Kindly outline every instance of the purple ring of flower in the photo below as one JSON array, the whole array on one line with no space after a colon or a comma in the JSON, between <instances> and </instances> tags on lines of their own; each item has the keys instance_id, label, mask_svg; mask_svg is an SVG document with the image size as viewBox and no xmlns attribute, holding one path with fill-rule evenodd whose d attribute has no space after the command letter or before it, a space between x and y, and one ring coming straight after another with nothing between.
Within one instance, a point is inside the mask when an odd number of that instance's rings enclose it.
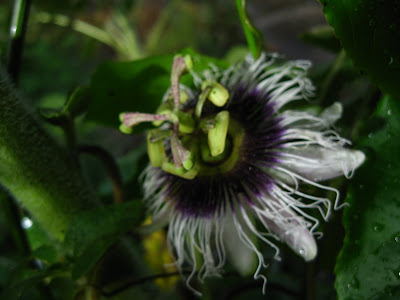
<instances>
[{"instance_id":1,"label":"purple ring of flower","mask_svg":"<svg viewBox=\"0 0 400 300\"><path fill-rule=\"evenodd\" d=\"M279 124L280 118L276 116L274 106L268 101L269 95L263 95L256 89L245 92L241 87L233 90L227 108L232 118L244 128L244 135L240 151L240 157L234 168L226 173L207 176L198 176L194 179L188 180L162 171L159 176L163 178L164 185L168 185L165 195L167 200L173 203L175 209L187 217L193 217L212 218L216 215L224 214L228 205L234 213L235 205L244 205L243 200L247 204L253 205L251 197L269 193L269 189L274 183L272 178L260 168L276 163L278 153L268 150L277 145L281 136L285 131ZM225 196L226 190L231 193L230 197ZM251 192L250 196L248 188Z\"/></svg>"}]
</instances>

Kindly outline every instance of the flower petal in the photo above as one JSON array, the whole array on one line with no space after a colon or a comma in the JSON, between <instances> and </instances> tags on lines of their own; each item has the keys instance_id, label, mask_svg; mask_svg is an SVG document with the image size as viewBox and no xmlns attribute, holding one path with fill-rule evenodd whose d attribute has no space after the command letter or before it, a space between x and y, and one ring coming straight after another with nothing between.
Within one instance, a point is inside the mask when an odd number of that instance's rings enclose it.
<instances>
[{"instance_id":1,"label":"flower petal","mask_svg":"<svg viewBox=\"0 0 400 300\"><path fill-rule=\"evenodd\" d=\"M314 238L312 233L306 224L303 218L299 216L296 216L294 212L287 208L282 208L282 215L286 215L286 220L274 220L270 218L265 217L262 213L257 213L260 217L263 224L283 242L287 244L294 252L302 257L307 262L312 260L316 257L317 253L317 246Z\"/></svg>"},{"instance_id":2,"label":"flower petal","mask_svg":"<svg viewBox=\"0 0 400 300\"><path fill-rule=\"evenodd\" d=\"M224 243L226 247L227 255L229 260L234 266L239 273L243 276L247 276L254 273L257 266L257 256L255 252L244 244L240 239L239 235L230 214L230 216L226 217L223 235ZM253 237L255 239L254 243L256 243L256 236L253 234L252 236L249 231L248 235ZM243 226L245 229L246 227L244 224Z\"/></svg>"},{"instance_id":3,"label":"flower petal","mask_svg":"<svg viewBox=\"0 0 400 300\"><path fill-rule=\"evenodd\" d=\"M287 170L295 173L315 182L326 180L343 175L349 177L365 160L364 152L342 148L334 149L328 149L320 146L310 145L304 148L292 149L283 153L282 152L279 161ZM289 183L292 183L292 179L288 179Z\"/></svg>"}]
</instances>

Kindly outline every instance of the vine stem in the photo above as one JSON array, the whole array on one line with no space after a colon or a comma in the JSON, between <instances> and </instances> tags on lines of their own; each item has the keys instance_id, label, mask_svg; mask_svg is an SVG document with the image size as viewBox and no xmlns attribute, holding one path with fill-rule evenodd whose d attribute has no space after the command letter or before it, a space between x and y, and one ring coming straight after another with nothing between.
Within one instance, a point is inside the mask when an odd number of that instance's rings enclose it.
<instances>
[{"instance_id":1,"label":"vine stem","mask_svg":"<svg viewBox=\"0 0 400 300\"><path fill-rule=\"evenodd\" d=\"M7 70L10 76L15 83L18 83L19 72L23 48L25 34L29 15L31 0L15 0L12 11L9 32L9 37L6 63L7 61Z\"/></svg>"},{"instance_id":2,"label":"vine stem","mask_svg":"<svg viewBox=\"0 0 400 300\"><path fill-rule=\"evenodd\" d=\"M18 80L22 54L24 40L30 8L31 0L15 0L14 3L11 14L11 18L9 32L9 37L6 62L7 66L7 71L14 82L16 84ZM28 256L31 252L30 246L25 232L20 223L21 215L19 207L11 195L7 195L5 198L1 197L4 211L5 211L14 241L20 254Z\"/></svg>"},{"instance_id":3,"label":"vine stem","mask_svg":"<svg viewBox=\"0 0 400 300\"><path fill-rule=\"evenodd\" d=\"M250 51L255 59L256 59L260 56L262 48L262 36L260 32L256 29L249 19L246 10L246 0L235 0L239 16L244 32Z\"/></svg>"},{"instance_id":4,"label":"vine stem","mask_svg":"<svg viewBox=\"0 0 400 300\"><path fill-rule=\"evenodd\" d=\"M176 276L180 276L183 274L188 274L192 273L188 271L177 272L179 271L175 272L167 273L162 273L149 276L136 279L133 280L128 282L117 288L111 291L107 291L103 290L99 287L97 287L102 295L108 297L114 296L124 291L133 286L134 286L145 283L146 282L151 281L162 278L166 278Z\"/></svg>"},{"instance_id":5,"label":"vine stem","mask_svg":"<svg viewBox=\"0 0 400 300\"><path fill-rule=\"evenodd\" d=\"M78 150L79 154L88 154L94 157L100 161L105 169L110 179L113 188L114 198L115 203L123 203L123 187L122 176L120 172L118 164L110 153L102 147L94 145L79 145Z\"/></svg>"}]
</instances>

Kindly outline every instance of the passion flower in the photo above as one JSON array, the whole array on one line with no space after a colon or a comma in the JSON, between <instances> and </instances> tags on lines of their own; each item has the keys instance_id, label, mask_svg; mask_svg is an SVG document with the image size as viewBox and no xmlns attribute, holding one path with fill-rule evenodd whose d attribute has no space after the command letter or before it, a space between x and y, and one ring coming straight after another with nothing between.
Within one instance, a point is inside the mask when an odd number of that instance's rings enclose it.
<instances>
[{"instance_id":1,"label":"passion flower","mask_svg":"<svg viewBox=\"0 0 400 300\"><path fill-rule=\"evenodd\" d=\"M305 101L313 95L314 87L305 74L311 63L302 60L283 62L275 55L263 55L256 60L249 56L241 63L222 71L214 66L200 74L193 73L191 57L175 57L171 75L171 85L155 114L121 113L121 130L128 131L137 123L151 121L157 127L148 133L147 143L150 162L143 175L145 200L153 217L153 222L168 223L168 246L175 257L178 270L188 266L193 270L187 281L189 287L192 278L197 272L199 279L218 274L225 263L227 254L237 260L233 262L239 268L246 269L245 251L254 253L259 260L253 277L266 279L260 272L266 265L264 257L257 246L256 237L275 249L275 259L279 259L279 249L275 241L285 243L306 261L314 259L318 251L314 236L319 221L308 212L313 209L318 210L324 220L328 219L333 209L339 208L339 193L337 189L318 183L342 175L349 176L366 158L362 152L349 149L350 142L333 130L332 125L341 116L341 104L334 104L319 114L304 110L284 109L293 101ZM195 89L179 84L181 77L186 71L192 74ZM330 192L334 199L308 194L309 186Z\"/></svg>"}]
</instances>

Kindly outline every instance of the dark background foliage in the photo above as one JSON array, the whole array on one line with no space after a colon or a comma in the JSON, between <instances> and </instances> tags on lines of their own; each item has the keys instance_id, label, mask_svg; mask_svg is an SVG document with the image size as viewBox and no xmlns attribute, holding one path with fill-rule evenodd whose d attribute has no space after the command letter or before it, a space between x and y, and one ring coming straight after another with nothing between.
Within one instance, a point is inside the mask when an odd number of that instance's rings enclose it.
<instances>
[{"instance_id":1,"label":"dark background foliage","mask_svg":"<svg viewBox=\"0 0 400 300\"><path fill-rule=\"evenodd\" d=\"M142 192L138 178L147 161L144 139L141 133L145 127L139 127L133 136L122 135L118 130L118 113L122 111L153 111L169 84L169 74L173 56L177 52L191 53L199 71L211 63L226 65L242 58L248 49L234 1L144 0L105 1L83 0L56 1L34 0L31 6L19 70L18 88L21 95L41 116L42 123L58 143L70 151L101 203L99 207L78 213L70 222L63 241L54 241L36 220L34 213L26 209L5 190L0 192L0 296L5 299L193 299L192 295L174 269L164 271L163 264L170 262L163 230L152 236L141 236L136 229L147 219L141 200ZM341 191L341 198L349 203L350 207L336 212L328 223L322 223L319 229L325 234L318 242L319 254L315 262L305 263L282 244L282 262L272 261L265 273L268 279L267 294L261 295L262 282L254 280L251 275L243 278L229 264L223 277L209 279L196 287L203 292L203 299L398 299L400 282L399 187L400 170L398 137L399 133L400 11L398 1L382 0L339 1L285 0L253 1L247 3L249 18L263 36L263 50L282 53L289 59L311 59L314 64L309 73L319 92L309 105L315 109L340 101L344 108L344 114L336 129L367 155L367 162L348 183L339 178L328 183ZM7 65L8 29L10 25L13 1L0 3L0 52L3 64ZM269 249L260 244L265 254L269 258Z\"/></svg>"}]
</instances>

